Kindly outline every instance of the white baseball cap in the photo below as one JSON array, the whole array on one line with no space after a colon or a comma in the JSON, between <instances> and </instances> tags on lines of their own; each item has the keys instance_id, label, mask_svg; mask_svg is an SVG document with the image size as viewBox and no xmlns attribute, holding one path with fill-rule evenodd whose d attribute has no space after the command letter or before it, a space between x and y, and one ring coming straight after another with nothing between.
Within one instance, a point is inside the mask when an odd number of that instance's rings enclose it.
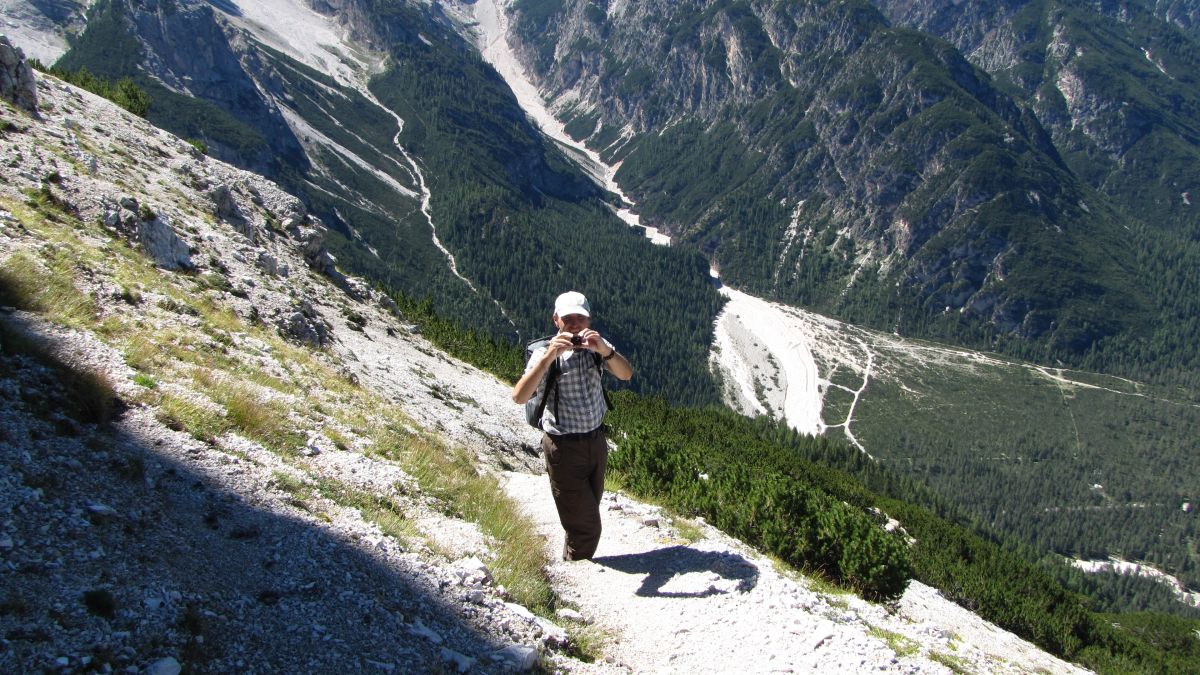
<instances>
[{"instance_id":1,"label":"white baseball cap","mask_svg":"<svg viewBox=\"0 0 1200 675\"><path fill-rule=\"evenodd\" d=\"M555 308L554 313L560 318L565 316L577 314L590 317L590 306L588 301L584 295L576 291L569 291L558 296L555 302Z\"/></svg>"}]
</instances>

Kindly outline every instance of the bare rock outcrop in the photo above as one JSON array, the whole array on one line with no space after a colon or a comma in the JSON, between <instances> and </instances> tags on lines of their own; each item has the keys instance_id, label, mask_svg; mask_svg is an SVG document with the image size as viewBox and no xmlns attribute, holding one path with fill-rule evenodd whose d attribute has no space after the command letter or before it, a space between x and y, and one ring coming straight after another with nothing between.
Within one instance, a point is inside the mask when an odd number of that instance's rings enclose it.
<instances>
[{"instance_id":1,"label":"bare rock outcrop","mask_svg":"<svg viewBox=\"0 0 1200 675\"><path fill-rule=\"evenodd\" d=\"M277 320L276 325L283 336L297 343L307 345L315 349L322 349L328 346L332 339L332 327L312 305L309 301L303 299L298 301Z\"/></svg>"},{"instance_id":2,"label":"bare rock outcrop","mask_svg":"<svg viewBox=\"0 0 1200 675\"><path fill-rule=\"evenodd\" d=\"M104 224L140 247L142 251L160 267L173 270L194 268L189 245L181 239L165 216L156 214L148 208L140 205L136 199L127 196L119 199L117 203L106 208L102 220Z\"/></svg>"},{"instance_id":3,"label":"bare rock outcrop","mask_svg":"<svg viewBox=\"0 0 1200 675\"><path fill-rule=\"evenodd\" d=\"M36 87L32 70L26 61L24 53L21 49L12 45L6 36L0 35L0 97L12 102L17 106L31 113L36 113L37 103Z\"/></svg>"}]
</instances>

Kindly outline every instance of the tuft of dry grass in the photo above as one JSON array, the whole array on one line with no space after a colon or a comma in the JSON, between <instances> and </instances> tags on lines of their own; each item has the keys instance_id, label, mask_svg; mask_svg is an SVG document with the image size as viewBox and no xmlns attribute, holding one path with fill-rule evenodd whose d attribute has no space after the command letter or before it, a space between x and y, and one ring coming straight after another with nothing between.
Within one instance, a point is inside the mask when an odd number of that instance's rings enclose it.
<instances>
[{"instance_id":1,"label":"tuft of dry grass","mask_svg":"<svg viewBox=\"0 0 1200 675\"><path fill-rule=\"evenodd\" d=\"M953 672L959 675L972 675L974 671L970 669L965 660L960 657L950 654L942 652L932 652L928 655L930 659L945 666Z\"/></svg>"},{"instance_id":2,"label":"tuft of dry grass","mask_svg":"<svg viewBox=\"0 0 1200 675\"><path fill-rule=\"evenodd\" d=\"M705 534L703 529L700 525L693 521L682 517L671 517L671 525L681 539L689 543L693 543L705 539Z\"/></svg>"},{"instance_id":3,"label":"tuft of dry grass","mask_svg":"<svg viewBox=\"0 0 1200 675\"><path fill-rule=\"evenodd\" d=\"M407 518L401 505L391 498L354 489L343 482L323 476L317 483L317 491L323 496L343 506L357 509L367 521L375 523L383 533L401 542L409 543L420 540L421 536L415 524Z\"/></svg>"},{"instance_id":4,"label":"tuft of dry grass","mask_svg":"<svg viewBox=\"0 0 1200 675\"><path fill-rule=\"evenodd\" d=\"M214 442L216 437L225 432L229 427L229 423L221 413L213 406L188 399L173 393L162 393L158 400L158 419L167 426L178 431L185 431L198 440L208 443Z\"/></svg>"},{"instance_id":5,"label":"tuft of dry grass","mask_svg":"<svg viewBox=\"0 0 1200 675\"><path fill-rule=\"evenodd\" d=\"M492 571L496 581L504 586L515 601L547 616L553 611L555 597L545 574L547 561L543 542L532 522L514 501L508 498L494 476L480 474L471 458L460 448L449 448L437 440L405 431L403 425L394 423L385 426L374 439L373 452L396 462L415 478L423 490L441 499L452 514L477 523L485 534L495 540L496 548Z\"/></svg>"},{"instance_id":6,"label":"tuft of dry grass","mask_svg":"<svg viewBox=\"0 0 1200 675\"><path fill-rule=\"evenodd\" d=\"M57 255L48 267L25 252L17 252L0 264L0 303L29 311L45 314L54 321L73 327L87 326L97 317L97 308L91 297L81 291L74 285L72 272L67 267L68 263Z\"/></svg>"},{"instance_id":7,"label":"tuft of dry grass","mask_svg":"<svg viewBox=\"0 0 1200 675\"><path fill-rule=\"evenodd\" d=\"M916 655L921 651L921 647L919 643L898 633L882 628L870 625L869 634L882 641L899 657L907 657Z\"/></svg>"},{"instance_id":8,"label":"tuft of dry grass","mask_svg":"<svg viewBox=\"0 0 1200 675\"><path fill-rule=\"evenodd\" d=\"M290 418L290 409L284 401L267 396L251 383L236 381L221 371L205 368L195 368L192 373L192 378L198 389L225 410L225 429L235 431L281 454L292 454L305 443L306 436Z\"/></svg>"},{"instance_id":9,"label":"tuft of dry grass","mask_svg":"<svg viewBox=\"0 0 1200 675\"><path fill-rule=\"evenodd\" d=\"M568 654L584 662L593 663L602 658L608 645L613 643L616 639L614 634L600 626L593 624L589 625L570 622L565 627L569 639Z\"/></svg>"}]
</instances>

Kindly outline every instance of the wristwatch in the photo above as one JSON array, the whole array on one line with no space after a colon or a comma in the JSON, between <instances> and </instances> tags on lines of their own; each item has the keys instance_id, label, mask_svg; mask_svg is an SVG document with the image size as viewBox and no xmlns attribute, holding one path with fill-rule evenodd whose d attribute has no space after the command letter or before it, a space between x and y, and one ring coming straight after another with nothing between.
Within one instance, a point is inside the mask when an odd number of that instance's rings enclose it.
<instances>
[{"instance_id":1,"label":"wristwatch","mask_svg":"<svg viewBox=\"0 0 1200 675\"><path fill-rule=\"evenodd\" d=\"M614 347L608 356L602 356L602 361L609 361L617 355L617 351Z\"/></svg>"}]
</instances>

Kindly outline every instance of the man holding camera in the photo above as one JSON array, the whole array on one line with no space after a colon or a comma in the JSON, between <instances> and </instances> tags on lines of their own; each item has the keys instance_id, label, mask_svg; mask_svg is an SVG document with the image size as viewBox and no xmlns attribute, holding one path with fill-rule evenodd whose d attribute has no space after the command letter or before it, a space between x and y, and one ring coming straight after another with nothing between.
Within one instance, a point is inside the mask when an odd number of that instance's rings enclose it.
<instances>
[{"instance_id":1,"label":"man holding camera","mask_svg":"<svg viewBox=\"0 0 1200 675\"><path fill-rule=\"evenodd\" d=\"M542 445L554 499L566 537L563 560L584 560L593 557L601 534L600 505L607 462L607 443L603 421L607 408L601 381L601 371L605 369L620 380L629 380L633 374L631 364L590 325L590 304L582 293L571 291L557 297L552 318L559 332L542 348L532 352L523 375L513 388L512 399L522 405L535 395L547 396L540 422L543 433ZM556 362L558 375L550 391L545 391L547 375Z\"/></svg>"}]
</instances>

